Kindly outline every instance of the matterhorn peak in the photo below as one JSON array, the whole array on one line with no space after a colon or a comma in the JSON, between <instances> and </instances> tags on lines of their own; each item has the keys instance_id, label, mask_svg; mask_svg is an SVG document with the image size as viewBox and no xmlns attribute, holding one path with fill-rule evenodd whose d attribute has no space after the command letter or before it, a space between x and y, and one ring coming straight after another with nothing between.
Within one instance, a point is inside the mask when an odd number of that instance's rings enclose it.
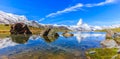
<instances>
[{"instance_id":1,"label":"matterhorn peak","mask_svg":"<svg viewBox=\"0 0 120 59\"><path fill-rule=\"evenodd\" d=\"M77 26L81 26L82 24L82 19L80 17L79 23L78 21Z\"/></svg>"}]
</instances>

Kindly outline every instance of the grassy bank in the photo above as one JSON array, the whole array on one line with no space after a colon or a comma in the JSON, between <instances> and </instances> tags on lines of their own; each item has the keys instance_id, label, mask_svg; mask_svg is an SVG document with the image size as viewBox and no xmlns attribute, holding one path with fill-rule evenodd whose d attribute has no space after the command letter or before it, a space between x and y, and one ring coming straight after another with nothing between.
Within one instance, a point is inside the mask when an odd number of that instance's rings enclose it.
<instances>
[{"instance_id":1,"label":"grassy bank","mask_svg":"<svg viewBox=\"0 0 120 59\"><path fill-rule=\"evenodd\" d=\"M0 34L10 34L9 30L10 32L10 25L8 25L0 24ZM36 34L40 32L42 30L39 28L33 27L29 27L29 29L33 32L31 33Z\"/></svg>"},{"instance_id":2,"label":"grassy bank","mask_svg":"<svg viewBox=\"0 0 120 59\"><path fill-rule=\"evenodd\" d=\"M10 32L10 25L8 25L0 24L0 34L10 34L9 30ZM30 31L34 34L39 34L47 28L47 27L38 28L34 27L29 27ZM52 31L57 32L61 32L70 31L70 30L63 28L58 28L56 27L52 29Z\"/></svg>"},{"instance_id":3,"label":"grassy bank","mask_svg":"<svg viewBox=\"0 0 120 59\"><path fill-rule=\"evenodd\" d=\"M119 50L116 48L94 48L96 49L91 49L86 52L87 56L88 59L120 59L120 53L119 55L117 51ZM94 53L90 53L93 51L94 51Z\"/></svg>"},{"instance_id":4,"label":"grassy bank","mask_svg":"<svg viewBox=\"0 0 120 59\"><path fill-rule=\"evenodd\" d=\"M0 24L0 34L11 34L9 33L10 27L11 26L7 26L3 24Z\"/></svg>"},{"instance_id":5,"label":"grassy bank","mask_svg":"<svg viewBox=\"0 0 120 59\"><path fill-rule=\"evenodd\" d=\"M112 30L114 32L120 32L120 28L114 28L112 29L108 29L100 30L96 30L96 32L107 32L107 30Z\"/></svg>"}]
</instances>

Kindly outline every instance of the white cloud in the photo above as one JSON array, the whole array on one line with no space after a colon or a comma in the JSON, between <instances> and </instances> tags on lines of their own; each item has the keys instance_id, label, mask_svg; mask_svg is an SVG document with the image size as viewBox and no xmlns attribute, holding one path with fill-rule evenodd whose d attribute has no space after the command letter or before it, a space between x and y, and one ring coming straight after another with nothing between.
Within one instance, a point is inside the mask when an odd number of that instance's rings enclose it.
<instances>
[{"instance_id":1,"label":"white cloud","mask_svg":"<svg viewBox=\"0 0 120 59\"><path fill-rule=\"evenodd\" d=\"M68 8L66 8L60 11L54 12L56 13L51 13L46 16L46 18L49 17L53 17L57 15L60 15L61 14L70 12L79 10L80 9L83 7L90 7L101 6L107 4L112 3L116 0L104 0L106 1L95 4L85 4L79 3L75 5Z\"/></svg>"},{"instance_id":2,"label":"white cloud","mask_svg":"<svg viewBox=\"0 0 120 59\"><path fill-rule=\"evenodd\" d=\"M81 8L82 6L83 8L83 4L79 3L77 5L67 8L63 9L65 10L57 11L58 12L48 14L46 17L53 17L53 16L65 13L73 11L77 11L76 10Z\"/></svg>"},{"instance_id":3,"label":"white cloud","mask_svg":"<svg viewBox=\"0 0 120 59\"><path fill-rule=\"evenodd\" d=\"M85 7L92 7L105 5L111 3L115 2L115 0L104 0L106 1L95 4L86 4Z\"/></svg>"},{"instance_id":4,"label":"white cloud","mask_svg":"<svg viewBox=\"0 0 120 59\"><path fill-rule=\"evenodd\" d=\"M38 21L40 22L44 20L46 18L42 18Z\"/></svg>"},{"instance_id":5,"label":"white cloud","mask_svg":"<svg viewBox=\"0 0 120 59\"><path fill-rule=\"evenodd\" d=\"M50 17L54 17L58 15L70 12L75 11L82 10L82 7L90 7L101 6L115 2L117 0L104 0L106 1L94 4L85 4L79 3L75 5L64 9L60 11L54 12L56 13L51 13L45 16L45 18L42 18L38 21L42 21L46 18Z\"/></svg>"}]
</instances>

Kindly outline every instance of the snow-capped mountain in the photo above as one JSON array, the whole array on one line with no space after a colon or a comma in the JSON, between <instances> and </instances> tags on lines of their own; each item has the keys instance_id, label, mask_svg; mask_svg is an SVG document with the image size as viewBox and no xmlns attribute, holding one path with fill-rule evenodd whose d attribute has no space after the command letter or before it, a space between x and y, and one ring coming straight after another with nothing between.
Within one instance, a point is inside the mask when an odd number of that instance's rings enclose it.
<instances>
[{"instance_id":1,"label":"snow-capped mountain","mask_svg":"<svg viewBox=\"0 0 120 59\"><path fill-rule=\"evenodd\" d=\"M26 17L22 15L23 16L16 15L11 13L7 13L2 11L0 11L0 23L3 24L11 24L19 22L29 23L29 22Z\"/></svg>"},{"instance_id":2,"label":"snow-capped mountain","mask_svg":"<svg viewBox=\"0 0 120 59\"><path fill-rule=\"evenodd\" d=\"M90 31L95 30L95 28L87 24L82 22L82 19L80 19L76 25L72 26L69 27L69 29L76 31Z\"/></svg>"},{"instance_id":3,"label":"snow-capped mountain","mask_svg":"<svg viewBox=\"0 0 120 59\"><path fill-rule=\"evenodd\" d=\"M0 24L12 24L21 22L27 24L28 26L39 27L46 27L55 28L53 27L59 28L68 29L69 28L71 30L75 30L80 31L78 30L82 31L85 30L83 31L88 30L86 31L92 30L92 27L87 24L83 23L82 24L82 19L80 19L78 23L76 24L78 25L72 26L60 25L54 24L56 25L45 24L41 24L35 21L30 21L25 17L27 16L21 15L16 15L11 13L7 13L2 11L0 11Z\"/></svg>"},{"instance_id":4,"label":"snow-capped mountain","mask_svg":"<svg viewBox=\"0 0 120 59\"><path fill-rule=\"evenodd\" d=\"M76 25L72 26L71 26L68 28L74 31L92 31L96 30L109 29L116 28L120 28L120 24L118 24L107 26L92 26L82 22L82 19L80 19Z\"/></svg>"},{"instance_id":5,"label":"snow-capped mountain","mask_svg":"<svg viewBox=\"0 0 120 59\"><path fill-rule=\"evenodd\" d=\"M59 28L57 27L64 28L68 28L66 26L58 25L54 24L56 25L45 24L41 24L36 21L30 21L25 17L27 16L21 15L16 15L11 13L7 13L2 11L0 11L0 24L9 24L20 23L21 22L27 24L29 26L38 27L42 28L40 27L50 27L51 28L55 27Z\"/></svg>"},{"instance_id":6,"label":"snow-capped mountain","mask_svg":"<svg viewBox=\"0 0 120 59\"><path fill-rule=\"evenodd\" d=\"M35 21L27 21L29 20L25 17L27 16L21 15L16 15L11 13L7 13L2 11L0 11L0 24L12 24L21 22L27 24L28 26L39 27L39 24Z\"/></svg>"},{"instance_id":7,"label":"snow-capped mountain","mask_svg":"<svg viewBox=\"0 0 120 59\"><path fill-rule=\"evenodd\" d=\"M16 15L11 13L7 13L2 11L0 11L0 24L12 24L21 22L27 24L29 26L37 27L42 28L48 27L52 28L56 27L54 28L58 28L69 29L75 31L90 31L99 30L111 28L116 28L120 27L120 24L108 26L92 26L82 22L82 19L80 19L76 25L70 26L65 25L61 25L53 24L55 25L47 24L41 24L36 21L30 21L25 17L27 16L21 15Z\"/></svg>"}]
</instances>

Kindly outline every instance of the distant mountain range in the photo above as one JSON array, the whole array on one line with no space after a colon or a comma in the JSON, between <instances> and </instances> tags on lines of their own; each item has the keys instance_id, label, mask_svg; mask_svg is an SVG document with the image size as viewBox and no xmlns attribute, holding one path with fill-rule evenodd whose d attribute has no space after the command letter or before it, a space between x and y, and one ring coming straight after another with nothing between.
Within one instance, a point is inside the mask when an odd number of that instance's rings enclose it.
<instances>
[{"instance_id":1,"label":"distant mountain range","mask_svg":"<svg viewBox=\"0 0 120 59\"><path fill-rule=\"evenodd\" d=\"M120 24L118 24L107 26L92 26L82 22L82 19L80 19L78 23L76 25L68 27L71 29L75 31L92 31L96 30L109 29L116 28L120 28Z\"/></svg>"},{"instance_id":2,"label":"distant mountain range","mask_svg":"<svg viewBox=\"0 0 120 59\"><path fill-rule=\"evenodd\" d=\"M28 26L39 27L47 27L54 28L54 27L68 29L75 31L91 31L105 29L112 28L116 28L120 27L120 24L108 26L92 26L82 22L82 19L80 19L78 23L76 25L70 26L65 25L61 25L53 24L55 25L48 24L44 25L46 24L41 24L35 21L30 21L23 15L16 15L11 13L7 13L2 11L0 11L0 24L12 24L22 22L28 25Z\"/></svg>"},{"instance_id":3,"label":"distant mountain range","mask_svg":"<svg viewBox=\"0 0 120 59\"><path fill-rule=\"evenodd\" d=\"M68 29L71 29L75 31L89 31L100 30L103 28L99 26L92 26L82 22L82 19L80 19L76 25L68 27L70 28Z\"/></svg>"},{"instance_id":4,"label":"distant mountain range","mask_svg":"<svg viewBox=\"0 0 120 59\"><path fill-rule=\"evenodd\" d=\"M58 28L69 29L65 26L59 25L55 24L55 25L48 24L44 25L46 24L41 24L36 21L30 21L23 15L16 15L11 13L7 13L2 11L0 11L0 24L9 24L20 23L21 22L27 24L28 26L39 27L37 28L46 27L54 28Z\"/></svg>"}]
</instances>

